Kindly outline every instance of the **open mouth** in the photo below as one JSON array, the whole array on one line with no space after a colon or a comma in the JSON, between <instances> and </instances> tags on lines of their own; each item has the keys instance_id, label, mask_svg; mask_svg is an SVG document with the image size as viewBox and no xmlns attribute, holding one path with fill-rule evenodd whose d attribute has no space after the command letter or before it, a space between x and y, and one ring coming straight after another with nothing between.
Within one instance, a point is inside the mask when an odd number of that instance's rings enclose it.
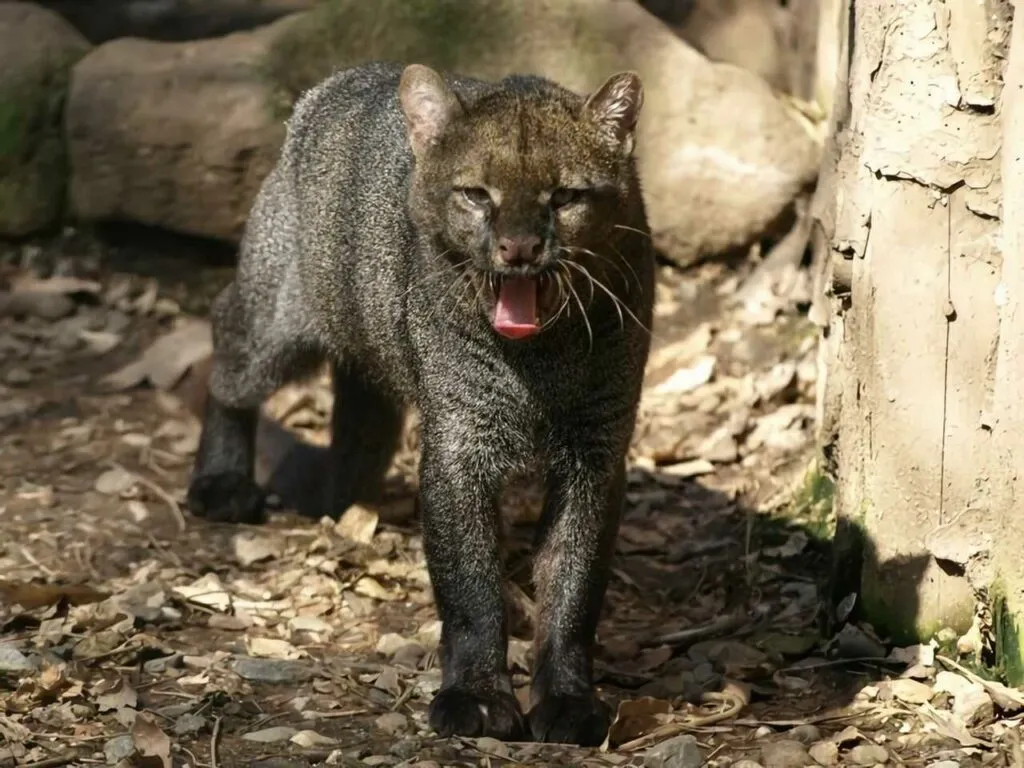
<instances>
[{"instance_id":1,"label":"open mouth","mask_svg":"<svg viewBox=\"0 0 1024 768\"><path fill-rule=\"evenodd\" d=\"M552 275L541 275L528 276L509 275L497 277L492 324L496 332L508 339L517 340L528 338L538 333L543 327L545 319L557 294L557 285Z\"/></svg>"}]
</instances>

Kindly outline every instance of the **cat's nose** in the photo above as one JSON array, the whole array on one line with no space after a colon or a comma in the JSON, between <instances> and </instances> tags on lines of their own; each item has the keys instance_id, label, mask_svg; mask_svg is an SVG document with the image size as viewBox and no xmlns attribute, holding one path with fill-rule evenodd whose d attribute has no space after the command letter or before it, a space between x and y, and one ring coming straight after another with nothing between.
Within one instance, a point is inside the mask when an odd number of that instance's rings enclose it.
<instances>
[{"instance_id":1,"label":"cat's nose","mask_svg":"<svg viewBox=\"0 0 1024 768\"><path fill-rule=\"evenodd\" d=\"M543 248L541 238L535 235L512 237L501 237L498 242L498 256L503 263L510 266L515 266L531 264L537 261L541 254Z\"/></svg>"}]
</instances>

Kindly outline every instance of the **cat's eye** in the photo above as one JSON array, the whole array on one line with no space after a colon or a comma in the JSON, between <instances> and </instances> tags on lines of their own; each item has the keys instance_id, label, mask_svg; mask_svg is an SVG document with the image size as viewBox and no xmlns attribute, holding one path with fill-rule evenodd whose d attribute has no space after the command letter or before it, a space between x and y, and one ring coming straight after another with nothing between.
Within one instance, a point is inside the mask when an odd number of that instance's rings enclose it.
<instances>
[{"instance_id":1,"label":"cat's eye","mask_svg":"<svg viewBox=\"0 0 1024 768\"><path fill-rule=\"evenodd\" d=\"M492 204L492 200L488 191L481 187L464 187L459 190L467 201L476 206L487 207Z\"/></svg>"},{"instance_id":2,"label":"cat's eye","mask_svg":"<svg viewBox=\"0 0 1024 768\"><path fill-rule=\"evenodd\" d=\"M560 208L570 204L578 200L582 195L582 190L562 187L554 190L551 195L550 199L550 203L553 208Z\"/></svg>"}]
</instances>

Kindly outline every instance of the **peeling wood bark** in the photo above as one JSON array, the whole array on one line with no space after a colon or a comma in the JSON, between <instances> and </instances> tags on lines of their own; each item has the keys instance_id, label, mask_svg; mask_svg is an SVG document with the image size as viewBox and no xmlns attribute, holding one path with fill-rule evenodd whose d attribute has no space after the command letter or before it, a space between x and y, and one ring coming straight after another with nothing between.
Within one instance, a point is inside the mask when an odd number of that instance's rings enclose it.
<instances>
[{"instance_id":1,"label":"peeling wood bark","mask_svg":"<svg viewBox=\"0 0 1024 768\"><path fill-rule=\"evenodd\" d=\"M990 428L984 422L1004 371L996 365L1000 317L994 298L1004 266L1000 244L1002 181L1000 149L1005 139L999 101L1011 12L1007 0L947 3L936 0L844 0L833 130L813 210L819 242L828 252L819 272L816 319L825 326L820 439L836 475L839 530L837 573L848 577L852 558L860 572L853 582L837 580L836 589L856 589L868 618L897 638L919 637L947 625L964 631L971 623L976 595L985 591L997 572L993 559L999 514L990 497L989 479L999 471ZM1024 325L1015 334L1024 340Z\"/></svg>"}]
</instances>

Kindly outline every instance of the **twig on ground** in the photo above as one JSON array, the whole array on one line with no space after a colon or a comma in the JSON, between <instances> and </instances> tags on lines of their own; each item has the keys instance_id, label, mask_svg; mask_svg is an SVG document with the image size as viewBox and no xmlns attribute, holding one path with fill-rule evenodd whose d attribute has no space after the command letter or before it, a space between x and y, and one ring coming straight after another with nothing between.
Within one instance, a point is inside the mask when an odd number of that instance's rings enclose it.
<instances>
[{"instance_id":1,"label":"twig on ground","mask_svg":"<svg viewBox=\"0 0 1024 768\"><path fill-rule=\"evenodd\" d=\"M742 613L735 613L719 617L706 624L647 639L640 645L649 646L669 645L676 646L684 646L738 629L748 622L748 617Z\"/></svg>"},{"instance_id":2,"label":"twig on ground","mask_svg":"<svg viewBox=\"0 0 1024 768\"><path fill-rule=\"evenodd\" d=\"M210 754L211 768L218 768L217 750L218 740L220 733L222 717L218 716L215 720L210 741Z\"/></svg>"},{"instance_id":3,"label":"twig on ground","mask_svg":"<svg viewBox=\"0 0 1024 768\"><path fill-rule=\"evenodd\" d=\"M57 756L34 762L24 764L21 768L58 768L79 760L79 756L72 754Z\"/></svg>"},{"instance_id":4,"label":"twig on ground","mask_svg":"<svg viewBox=\"0 0 1024 768\"><path fill-rule=\"evenodd\" d=\"M113 468L129 474L164 501L170 509L180 531L186 530L187 526L186 520L177 501L165 490L153 481L138 473L129 471L122 465L116 462L112 461L107 463Z\"/></svg>"},{"instance_id":5,"label":"twig on ground","mask_svg":"<svg viewBox=\"0 0 1024 768\"><path fill-rule=\"evenodd\" d=\"M733 718L746 706L746 702L739 696L725 694L705 693L704 697L705 701L719 701L727 706L722 710L708 715L689 718L682 721L670 723L660 727L643 736L620 745L616 749L620 751L633 751L673 737L686 731L697 729Z\"/></svg>"}]
</instances>

